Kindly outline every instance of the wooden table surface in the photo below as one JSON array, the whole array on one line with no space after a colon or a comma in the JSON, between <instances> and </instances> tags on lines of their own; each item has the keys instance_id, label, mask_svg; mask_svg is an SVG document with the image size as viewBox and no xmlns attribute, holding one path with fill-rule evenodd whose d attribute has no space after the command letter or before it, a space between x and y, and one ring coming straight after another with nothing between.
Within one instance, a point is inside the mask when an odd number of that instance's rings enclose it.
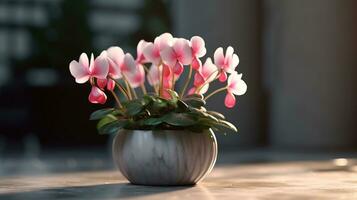
<instances>
[{"instance_id":1,"label":"wooden table surface","mask_svg":"<svg viewBox=\"0 0 357 200\"><path fill-rule=\"evenodd\" d=\"M346 199L350 200L357 199L357 161L353 159L328 159L304 161L286 161L258 163L234 164L225 164L219 163L205 180L192 187L154 187L130 185L118 171L100 167L105 160L87 158L86 162L90 161L96 168L84 170L56 170L52 173L49 167L38 161L31 161L27 164L25 160L18 162L10 161L0 163L0 169L2 163L3 173L0 173L0 200L25 199L67 199L179 199L212 200L217 199L221 200L228 199L271 199L275 200L284 199ZM66 165L74 167L78 164L76 160L62 160ZM13 173L7 173L20 165L22 170L18 170ZM26 171L26 165L30 168L37 168L32 172ZM61 165L61 163L52 162L53 166Z\"/></svg>"}]
</instances>

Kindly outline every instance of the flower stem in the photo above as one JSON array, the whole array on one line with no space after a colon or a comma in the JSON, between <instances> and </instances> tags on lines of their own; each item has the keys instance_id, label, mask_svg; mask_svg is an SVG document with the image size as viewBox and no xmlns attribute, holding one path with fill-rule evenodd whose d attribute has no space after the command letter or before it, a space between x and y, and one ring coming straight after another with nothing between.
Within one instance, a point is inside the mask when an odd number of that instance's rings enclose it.
<instances>
[{"instance_id":1,"label":"flower stem","mask_svg":"<svg viewBox=\"0 0 357 200\"><path fill-rule=\"evenodd\" d=\"M141 86L142 91L145 96L147 93L147 91L144 83L142 83Z\"/></svg>"},{"instance_id":2,"label":"flower stem","mask_svg":"<svg viewBox=\"0 0 357 200\"><path fill-rule=\"evenodd\" d=\"M133 99L131 92L131 89L124 75L123 77L125 84L127 93L131 101L132 98Z\"/></svg>"},{"instance_id":3,"label":"flower stem","mask_svg":"<svg viewBox=\"0 0 357 200\"><path fill-rule=\"evenodd\" d=\"M113 80L118 88L125 96L127 100L130 100L130 98L127 92L121 84L115 79L111 77L108 77Z\"/></svg>"},{"instance_id":4,"label":"flower stem","mask_svg":"<svg viewBox=\"0 0 357 200\"><path fill-rule=\"evenodd\" d=\"M138 97L134 88L130 87L130 88L135 99L139 98Z\"/></svg>"},{"instance_id":5,"label":"flower stem","mask_svg":"<svg viewBox=\"0 0 357 200\"><path fill-rule=\"evenodd\" d=\"M163 65L159 65L159 75L160 79L159 88L159 96L162 96L163 90L163 73L164 69L163 71ZM161 68L161 72L160 70Z\"/></svg>"},{"instance_id":6,"label":"flower stem","mask_svg":"<svg viewBox=\"0 0 357 200\"><path fill-rule=\"evenodd\" d=\"M186 90L191 79L192 73L192 65L190 65L189 72L188 76L185 83L180 95L181 99L182 98Z\"/></svg>"},{"instance_id":7,"label":"flower stem","mask_svg":"<svg viewBox=\"0 0 357 200\"><path fill-rule=\"evenodd\" d=\"M119 99L119 98L113 90L111 90L111 92L116 102L120 109L121 107L122 109L122 105Z\"/></svg>"},{"instance_id":8,"label":"flower stem","mask_svg":"<svg viewBox=\"0 0 357 200\"><path fill-rule=\"evenodd\" d=\"M218 93L227 89L227 87L224 87L220 88L214 91L205 97L204 100L206 100L212 96Z\"/></svg>"}]
</instances>

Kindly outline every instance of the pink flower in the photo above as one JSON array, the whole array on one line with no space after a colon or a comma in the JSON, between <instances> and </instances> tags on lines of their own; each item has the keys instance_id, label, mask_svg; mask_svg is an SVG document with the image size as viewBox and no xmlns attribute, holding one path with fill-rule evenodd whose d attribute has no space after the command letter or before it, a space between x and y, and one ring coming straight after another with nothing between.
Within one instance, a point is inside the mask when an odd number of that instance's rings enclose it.
<instances>
[{"instance_id":1,"label":"pink flower","mask_svg":"<svg viewBox=\"0 0 357 200\"><path fill-rule=\"evenodd\" d=\"M152 64L147 75L148 82L151 86L155 86L155 85L159 84L160 79L159 74L159 67L153 64Z\"/></svg>"},{"instance_id":2,"label":"pink flower","mask_svg":"<svg viewBox=\"0 0 357 200\"><path fill-rule=\"evenodd\" d=\"M235 106L236 100L234 95L243 95L247 90L247 86L245 82L240 78L242 78L242 74L238 74L237 72L233 72L229 77L227 83L227 93L225 99L225 106L229 108L231 108Z\"/></svg>"},{"instance_id":3,"label":"pink flower","mask_svg":"<svg viewBox=\"0 0 357 200\"><path fill-rule=\"evenodd\" d=\"M107 60L103 55L99 56L94 60L93 54L92 53L90 63L87 56L85 53L82 53L79 58L79 62L78 62L74 60L71 62L69 66L70 72L74 78L75 78L76 82L81 84L86 82L92 77L100 79L104 79L107 77L109 70L109 65Z\"/></svg>"},{"instance_id":4,"label":"pink flower","mask_svg":"<svg viewBox=\"0 0 357 200\"><path fill-rule=\"evenodd\" d=\"M173 38L171 34L169 33L164 33L159 36L155 38L154 43L150 42L146 44L142 51L143 54L146 59L150 62L157 66L159 65L161 61L161 57L160 52L164 47L171 44Z\"/></svg>"},{"instance_id":5,"label":"pink flower","mask_svg":"<svg viewBox=\"0 0 357 200\"><path fill-rule=\"evenodd\" d=\"M145 72L142 65L140 64L136 64L131 54L128 53L124 55L124 60L121 65L120 68L123 74L129 83L131 87L135 88L139 86L144 83L145 79Z\"/></svg>"},{"instance_id":6,"label":"pink flower","mask_svg":"<svg viewBox=\"0 0 357 200\"><path fill-rule=\"evenodd\" d=\"M98 103L100 104L104 104L106 102L107 98L106 94L101 90L97 87L96 86L92 86L91 92L90 93L88 99L91 103L98 104Z\"/></svg>"},{"instance_id":7,"label":"pink flower","mask_svg":"<svg viewBox=\"0 0 357 200\"><path fill-rule=\"evenodd\" d=\"M144 48L149 44L149 43L144 40L140 40L140 41L137 46L137 54L136 63L142 64L148 62L148 61L145 57L143 53Z\"/></svg>"},{"instance_id":8,"label":"pink flower","mask_svg":"<svg viewBox=\"0 0 357 200\"><path fill-rule=\"evenodd\" d=\"M181 38L175 38L172 45L167 45L162 49L161 53L162 61L171 68L176 77L180 76L183 71L183 65L187 65L191 64L192 60L192 52L189 41L185 39Z\"/></svg>"},{"instance_id":9,"label":"pink flower","mask_svg":"<svg viewBox=\"0 0 357 200\"><path fill-rule=\"evenodd\" d=\"M203 39L201 37L197 36L193 36L190 41L192 52L192 58L193 56L192 65L193 69L198 70L201 66L202 64L199 58L203 57L206 53L205 43Z\"/></svg>"},{"instance_id":10,"label":"pink flower","mask_svg":"<svg viewBox=\"0 0 357 200\"><path fill-rule=\"evenodd\" d=\"M239 59L237 55L235 54L234 53L234 49L230 46L229 46L226 51L226 55L223 54L223 48L221 47L217 49L216 50L214 54L214 62L219 69L220 69L219 79L222 83L223 82L227 80L227 73L231 73L234 72L235 69L239 63Z\"/></svg>"},{"instance_id":11,"label":"pink flower","mask_svg":"<svg viewBox=\"0 0 357 200\"><path fill-rule=\"evenodd\" d=\"M112 78L116 79L120 79L122 76L120 66L122 65L124 58L124 54L123 50L119 47L109 47L104 55L106 55L109 63L109 74Z\"/></svg>"},{"instance_id":12,"label":"pink flower","mask_svg":"<svg viewBox=\"0 0 357 200\"><path fill-rule=\"evenodd\" d=\"M97 79L97 85L100 89L104 90L105 87L107 87L107 90L111 91L114 90L115 86L115 81L111 79Z\"/></svg>"},{"instance_id":13,"label":"pink flower","mask_svg":"<svg viewBox=\"0 0 357 200\"><path fill-rule=\"evenodd\" d=\"M217 66L213 64L211 58L207 58L206 61L202 67L198 69L199 70L195 73L194 80L194 85L195 90L198 90L197 93L202 94L206 93L209 87L209 83L215 80L217 76L218 72L218 70ZM190 88L189 93L194 93L194 90Z\"/></svg>"}]
</instances>

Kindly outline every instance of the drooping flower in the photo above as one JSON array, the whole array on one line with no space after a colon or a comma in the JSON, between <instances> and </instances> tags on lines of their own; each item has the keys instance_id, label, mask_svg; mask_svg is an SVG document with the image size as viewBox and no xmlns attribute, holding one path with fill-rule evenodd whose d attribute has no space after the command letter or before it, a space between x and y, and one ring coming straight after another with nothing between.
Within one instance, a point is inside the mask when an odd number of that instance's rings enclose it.
<instances>
[{"instance_id":1,"label":"drooping flower","mask_svg":"<svg viewBox=\"0 0 357 200\"><path fill-rule=\"evenodd\" d=\"M209 87L209 83L215 80L217 76L218 72L218 69L216 65L214 65L211 59L212 58L207 58L203 66L200 67L196 72L194 78L194 87L189 90L189 94L197 93L202 94L206 93Z\"/></svg>"},{"instance_id":2,"label":"drooping flower","mask_svg":"<svg viewBox=\"0 0 357 200\"><path fill-rule=\"evenodd\" d=\"M90 93L88 99L91 103L98 104L104 104L106 102L107 98L106 94L100 89L98 87L94 86L93 85Z\"/></svg>"},{"instance_id":3,"label":"drooping flower","mask_svg":"<svg viewBox=\"0 0 357 200\"><path fill-rule=\"evenodd\" d=\"M235 52L234 51L233 47L229 46L226 50L226 54L224 55L222 46L217 49L216 50L214 54L214 62L219 69L220 69L219 75L219 79L222 83L223 82L227 80L227 73L231 73L234 72L235 69L239 63L239 59L237 55L233 53Z\"/></svg>"},{"instance_id":4,"label":"drooping flower","mask_svg":"<svg viewBox=\"0 0 357 200\"><path fill-rule=\"evenodd\" d=\"M87 54L83 53L82 53L79 58L79 62L75 61L76 60L71 61L69 67L71 75L74 77L76 82L81 84L86 82L92 77L100 79L104 79L107 77L109 70L109 65L107 60L105 57L101 55L94 59L94 57L92 53L91 58L90 62L89 62Z\"/></svg>"},{"instance_id":5,"label":"drooping flower","mask_svg":"<svg viewBox=\"0 0 357 200\"><path fill-rule=\"evenodd\" d=\"M197 36L193 36L190 41L190 43L192 51L192 57L193 57L192 61L192 65L193 69L198 70L202 65L202 64L199 58L203 57L206 53L205 43L203 39L201 37Z\"/></svg>"},{"instance_id":6,"label":"drooping flower","mask_svg":"<svg viewBox=\"0 0 357 200\"><path fill-rule=\"evenodd\" d=\"M104 89L106 86L107 90L111 91L114 90L115 86L115 81L111 79L97 79L97 85L100 89L104 90Z\"/></svg>"},{"instance_id":7,"label":"drooping flower","mask_svg":"<svg viewBox=\"0 0 357 200\"><path fill-rule=\"evenodd\" d=\"M161 61L161 57L160 52L165 46L170 45L173 39L173 36L169 33L164 33L157 37L156 37L153 43L152 42L148 42L143 49L142 52L145 58L150 62L157 66L159 65Z\"/></svg>"},{"instance_id":8,"label":"drooping flower","mask_svg":"<svg viewBox=\"0 0 357 200\"><path fill-rule=\"evenodd\" d=\"M225 99L225 106L229 108L235 107L234 106L236 102L235 95L244 95L247 90L247 86L245 82L240 78L242 78L242 74L238 74L237 72L233 72L229 77L227 83L227 93Z\"/></svg>"},{"instance_id":9,"label":"drooping flower","mask_svg":"<svg viewBox=\"0 0 357 200\"><path fill-rule=\"evenodd\" d=\"M172 45L167 45L164 47L160 53L163 62L171 68L176 77L180 76L184 70L183 65L187 65L191 64L192 60L192 52L189 41L185 39L181 38L176 38L174 39L173 40Z\"/></svg>"}]
</instances>

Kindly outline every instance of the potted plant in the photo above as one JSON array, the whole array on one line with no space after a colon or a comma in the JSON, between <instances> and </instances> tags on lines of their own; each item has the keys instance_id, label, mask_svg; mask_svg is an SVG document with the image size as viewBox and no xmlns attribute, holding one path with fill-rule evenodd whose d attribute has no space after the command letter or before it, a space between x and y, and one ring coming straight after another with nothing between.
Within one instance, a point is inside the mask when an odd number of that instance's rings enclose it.
<instances>
[{"instance_id":1,"label":"potted plant","mask_svg":"<svg viewBox=\"0 0 357 200\"><path fill-rule=\"evenodd\" d=\"M217 143L213 130L223 134L226 128L237 132L236 126L225 120L223 115L214 111L209 111L204 107L207 99L220 92L226 92L225 105L231 109L235 103L235 95L243 95L248 87L242 79L242 75L235 71L239 60L232 47L228 47L225 53L221 47L215 51L213 61L209 57L202 65L201 60L206 53L205 42L201 37L195 36L188 40L181 38L174 38L170 33L164 33L156 38L153 42L140 41L137 46L137 55L135 60L130 53L124 53L120 47L111 47L103 52L95 59L92 53L90 61L85 53L80 54L79 61L72 61L69 66L70 71L76 82L81 84L87 82L91 83L91 91L88 98L91 103L105 104L107 98L106 93L111 93L117 104L115 108L104 108L92 113L90 120L99 120L97 127L100 134L116 134L113 143L113 158L120 171L132 184L155 185L183 185L194 184L203 179L211 170L215 163L217 155ZM223 83L223 87L205 95L209 88L209 84L216 80ZM181 89L175 89L175 85L182 75L187 67L188 73ZM147 90L146 85L151 85L150 90ZM192 86L188 88L192 81Z\"/></svg>"}]
</instances>

